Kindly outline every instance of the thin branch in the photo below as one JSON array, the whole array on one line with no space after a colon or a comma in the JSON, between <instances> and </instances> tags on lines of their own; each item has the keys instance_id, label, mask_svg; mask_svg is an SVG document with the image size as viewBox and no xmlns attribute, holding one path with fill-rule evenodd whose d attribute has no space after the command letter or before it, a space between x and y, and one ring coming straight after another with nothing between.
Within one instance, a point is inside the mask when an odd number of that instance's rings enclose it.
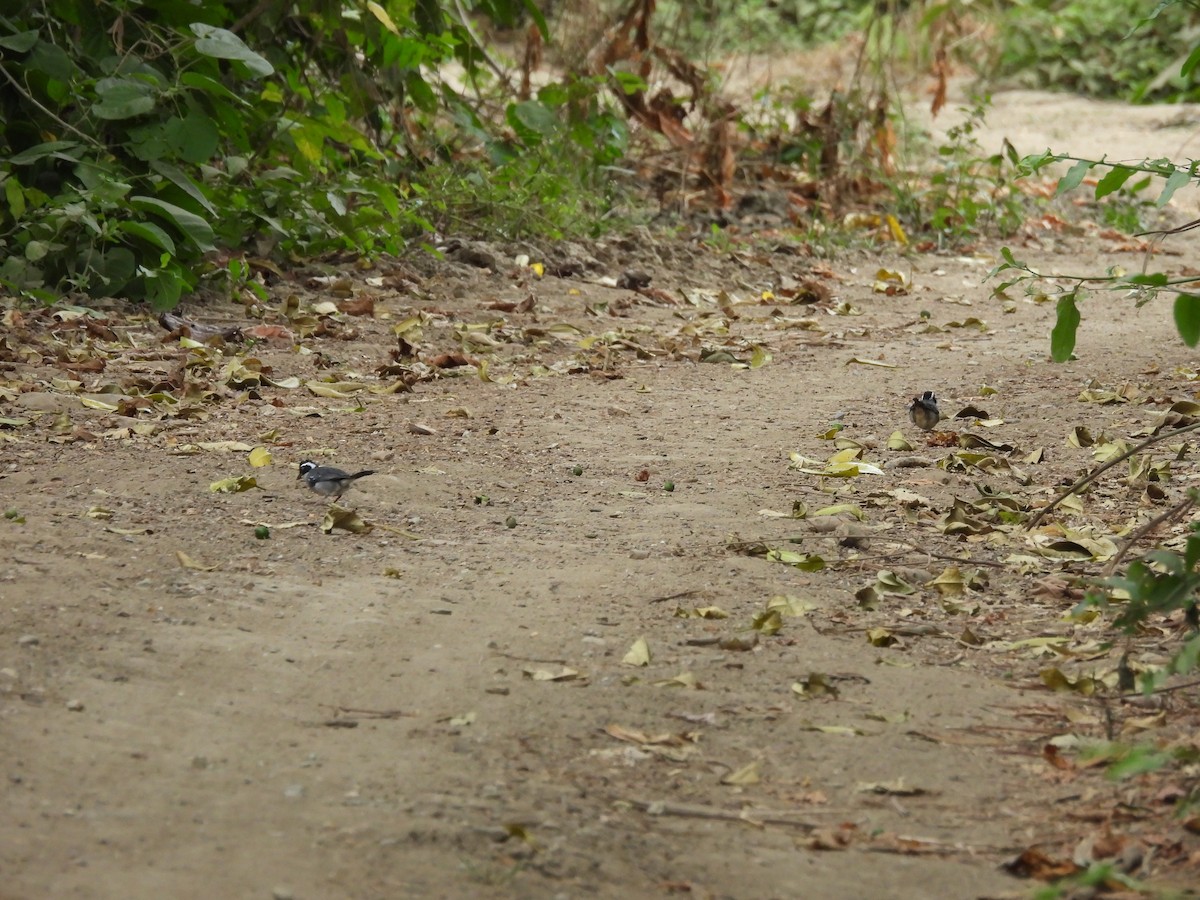
<instances>
[{"instance_id":1,"label":"thin branch","mask_svg":"<svg viewBox=\"0 0 1200 900\"><path fill-rule=\"evenodd\" d=\"M236 34L240 33L250 24L268 10L270 9L273 4L274 0L261 0L258 4L246 13L231 26L230 30Z\"/></svg>"},{"instance_id":2,"label":"thin branch","mask_svg":"<svg viewBox=\"0 0 1200 900\"><path fill-rule=\"evenodd\" d=\"M766 825L779 825L799 828L806 831L811 831L821 826L816 823L791 818L787 812L745 810L735 811L693 804L681 804L662 801L656 802L625 798L624 802L635 808L652 815L675 816L714 820L735 821L759 827ZM832 813L836 810L820 810L819 812Z\"/></svg>"},{"instance_id":3,"label":"thin branch","mask_svg":"<svg viewBox=\"0 0 1200 900\"><path fill-rule=\"evenodd\" d=\"M473 42L472 51L478 52L484 61L493 71L502 84L511 91L511 83L502 67L495 61L487 51L483 42L475 32L470 19L468 11L464 8L461 0L454 0L454 7L460 22L466 32Z\"/></svg>"},{"instance_id":4,"label":"thin branch","mask_svg":"<svg viewBox=\"0 0 1200 900\"><path fill-rule=\"evenodd\" d=\"M1115 554L1102 571L1102 577L1107 577L1113 572L1136 542L1161 525L1178 517L1196 504L1198 498L1189 494L1184 500L1145 523L1129 536L1117 554Z\"/></svg>"},{"instance_id":5,"label":"thin branch","mask_svg":"<svg viewBox=\"0 0 1200 900\"><path fill-rule=\"evenodd\" d=\"M101 149L105 149L105 145L95 138L85 133L63 119L42 104L34 97L10 74L5 66L0 65L0 71L8 82L29 102L33 104L45 114L65 128L78 135L86 141Z\"/></svg>"},{"instance_id":6,"label":"thin branch","mask_svg":"<svg viewBox=\"0 0 1200 900\"><path fill-rule=\"evenodd\" d=\"M1154 689L1149 695L1142 691L1129 692L1116 695L1116 699L1135 699L1183 690L1200 685L1200 680L1194 680L1174 685Z\"/></svg>"}]
</instances>

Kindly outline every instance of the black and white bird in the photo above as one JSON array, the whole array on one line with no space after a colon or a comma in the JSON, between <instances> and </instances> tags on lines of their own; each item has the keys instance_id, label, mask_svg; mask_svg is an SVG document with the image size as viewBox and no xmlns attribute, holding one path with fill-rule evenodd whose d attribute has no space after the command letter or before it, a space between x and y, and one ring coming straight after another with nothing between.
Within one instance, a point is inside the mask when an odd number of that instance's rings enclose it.
<instances>
[{"instance_id":1,"label":"black and white bird","mask_svg":"<svg viewBox=\"0 0 1200 900\"><path fill-rule=\"evenodd\" d=\"M922 395L913 399L908 407L910 419L921 429L927 431L933 430L941 419L936 397L932 391L925 391Z\"/></svg>"},{"instance_id":2,"label":"black and white bird","mask_svg":"<svg viewBox=\"0 0 1200 900\"><path fill-rule=\"evenodd\" d=\"M338 500L354 481L376 473L372 470L364 470L351 474L332 466L322 466L311 460L304 460L299 465L298 480L303 479L311 490L320 495Z\"/></svg>"}]
</instances>

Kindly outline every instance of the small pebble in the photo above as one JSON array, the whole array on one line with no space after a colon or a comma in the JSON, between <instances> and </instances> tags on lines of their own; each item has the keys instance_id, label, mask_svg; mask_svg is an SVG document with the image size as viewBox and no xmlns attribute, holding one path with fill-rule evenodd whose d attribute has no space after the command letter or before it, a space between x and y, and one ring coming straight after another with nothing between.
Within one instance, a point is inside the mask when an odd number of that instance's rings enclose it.
<instances>
[{"instance_id":1,"label":"small pebble","mask_svg":"<svg viewBox=\"0 0 1200 900\"><path fill-rule=\"evenodd\" d=\"M37 635L27 634L19 637L17 641L19 646L34 646L40 644L40 639Z\"/></svg>"},{"instance_id":2,"label":"small pebble","mask_svg":"<svg viewBox=\"0 0 1200 900\"><path fill-rule=\"evenodd\" d=\"M273 900L294 900L294 892L289 887L283 886L277 886L272 889L271 895Z\"/></svg>"},{"instance_id":3,"label":"small pebble","mask_svg":"<svg viewBox=\"0 0 1200 900\"><path fill-rule=\"evenodd\" d=\"M82 711L85 709L83 702L77 699L73 699L66 702L66 707L69 711L78 712Z\"/></svg>"}]
</instances>

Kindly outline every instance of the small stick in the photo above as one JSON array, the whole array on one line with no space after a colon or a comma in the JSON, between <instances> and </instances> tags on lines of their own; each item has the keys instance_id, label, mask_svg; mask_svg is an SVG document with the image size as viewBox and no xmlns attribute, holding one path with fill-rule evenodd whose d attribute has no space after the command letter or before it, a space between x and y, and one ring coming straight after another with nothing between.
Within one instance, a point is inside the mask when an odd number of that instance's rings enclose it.
<instances>
[{"instance_id":1,"label":"small stick","mask_svg":"<svg viewBox=\"0 0 1200 900\"><path fill-rule=\"evenodd\" d=\"M1196 422L1189 425L1153 436L1139 444L1120 456L1111 460L1077 481L1045 507L1040 510L1025 526L1026 530L1032 530L1042 519L1065 499L1088 485L1104 472L1139 452L1147 447L1159 442L1184 433L1200 429L1200 422Z\"/></svg>"},{"instance_id":2,"label":"small stick","mask_svg":"<svg viewBox=\"0 0 1200 900\"><path fill-rule=\"evenodd\" d=\"M1149 533L1161 525L1178 517L1184 513L1197 502L1196 497L1189 495L1183 501L1147 522L1128 537L1120 549L1106 565L1102 572L1102 577L1106 577L1112 574L1134 544Z\"/></svg>"},{"instance_id":3,"label":"small stick","mask_svg":"<svg viewBox=\"0 0 1200 900\"><path fill-rule=\"evenodd\" d=\"M654 598L648 601L650 604L665 602L672 600L693 596L702 593L701 589L688 589L672 594Z\"/></svg>"},{"instance_id":4,"label":"small stick","mask_svg":"<svg viewBox=\"0 0 1200 900\"><path fill-rule=\"evenodd\" d=\"M976 565L987 566L997 568L1005 568L1004 564L996 562L983 560L977 560L973 558L963 558L933 553L923 548L915 543L904 540L892 538L893 542L904 544L916 552L925 554L928 558L971 565Z\"/></svg>"},{"instance_id":5,"label":"small stick","mask_svg":"<svg viewBox=\"0 0 1200 900\"><path fill-rule=\"evenodd\" d=\"M1200 679L1165 687L1157 688L1148 695L1141 691L1125 693L1116 695L1118 699L1135 699L1150 696L1157 696L1161 694L1182 690L1200 685Z\"/></svg>"},{"instance_id":6,"label":"small stick","mask_svg":"<svg viewBox=\"0 0 1200 900\"><path fill-rule=\"evenodd\" d=\"M745 810L740 812L693 804L684 804L627 799L623 802L651 815L660 815L740 822L757 826L768 825L779 825L799 828L809 832L821 826L815 823L789 818L785 812L764 811L760 814L750 810ZM833 810L821 810L821 812L837 812Z\"/></svg>"},{"instance_id":7,"label":"small stick","mask_svg":"<svg viewBox=\"0 0 1200 900\"><path fill-rule=\"evenodd\" d=\"M402 717L416 717L417 713L406 712L399 710L375 710L351 708L342 706L335 707L336 715L349 715L380 719L396 719Z\"/></svg>"}]
</instances>

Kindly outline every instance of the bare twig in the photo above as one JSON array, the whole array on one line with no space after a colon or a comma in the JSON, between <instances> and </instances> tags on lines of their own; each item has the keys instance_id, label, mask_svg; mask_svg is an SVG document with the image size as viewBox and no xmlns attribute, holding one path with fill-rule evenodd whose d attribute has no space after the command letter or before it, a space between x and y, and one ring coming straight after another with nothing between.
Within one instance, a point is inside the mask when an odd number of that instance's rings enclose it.
<instances>
[{"instance_id":1,"label":"bare twig","mask_svg":"<svg viewBox=\"0 0 1200 900\"><path fill-rule=\"evenodd\" d=\"M1043 518L1069 496L1081 490L1106 471L1146 448L1154 444L1190 431L1200 430L1200 421L1189 425L1155 435L1132 448L1125 453L1109 461L1074 483L1065 491L1060 494L1049 504L1041 509L1025 526L1026 530L1031 530L1038 525Z\"/></svg>"},{"instance_id":2,"label":"bare twig","mask_svg":"<svg viewBox=\"0 0 1200 900\"><path fill-rule=\"evenodd\" d=\"M1102 577L1110 576L1135 544L1149 533L1153 531L1163 524L1179 517L1197 503L1197 498L1189 494L1184 500L1145 523L1128 537L1118 552L1110 560L1102 571Z\"/></svg>"},{"instance_id":3,"label":"bare twig","mask_svg":"<svg viewBox=\"0 0 1200 900\"><path fill-rule=\"evenodd\" d=\"M484 43L476 33L471 22L469 13L464 7L461 0L454 0L454 7L460 23L473 42L472 52L477 52L487 65L491 68L498 79L511 92L511 83L506 72L487 51Z\"/></svg>"},{"instance_id":4,"label":"bare twig","mask_svg":"<svg viewBox=\"0 0 1200 900\"><path fill-rule=\"evenodd\" d=\"M653 604L694 596L702 593L702 589L688 589L668 595L653 598L647 602Z\"/></svg>"},{"instance_id":5,"label":"bare twig","mask_svg":"<svg viewBox=\"0 0 1200 900\"><path fill-rule=\"evenodd\" d=\"M378 710L362 709L339 706L335 708L335 713L338 717L347 715L358 716L363 718L380 719L395 719L403 717L416 717L416 713L407 712L395 709L389 710Z\"/></svg>"},{"instance_id":6,"label":"bare twig","mask_svg":"<svg viewBox=\"0 0 1200 900\"><path fill-rule=\"evenodd\" d=\"M74 133L95 147L104 148L103 144L92 136L87 134L61 118L41 103L10 74L5 67L0 66L0 72L26 101L32 103L45 114L65 128Z\"/></svg>"},{"instance_id":7,"label":"bare twig","mask_svg":"<svg viewBox=\"0 0 1200 900\"><path fill-rule=\"evenodd\" d=\"M757 811L749 809L737 811L693 804L684 804L661 801L647 801L632 799L627 799L622 802L651 815L658 815L740 822L758 827L765 825L778 825L799 828L805 831L811 831L821 826L815 823L793 818L786 812L765 810ZM820 810L820 812L837 812L833 810Z\"/></svg>"},{"instance_id":8,"label":"bare twig","mask_svg":"<svg viewBox=\"0 0 1200 900\"><path fill-rule=\"evenodd\" d=\"M1195 680L1166 687L1158 688L1151 692L1148 696L1157 696L1163 694L1191 688L1200 685L1200 680ZM1140 691L1118 694L1116 699L1134 699L1147 696L1145 693Z\"/></svg>"},{"instance_id":9,"label":"bare twig","mask_svg":"<svg viewBox=\"0 0 1200 900\"><path fill-rule=\"evenodd\" d=\"M270 9L273 4L274 0L261 0L258 4L236 21L229 29L236 34L240 33L250 24L264 13Z\"/></svg>"},{"instance_id":10,"label":"bare twig","mask_svg":"<svg viewBox=\"0 0 1200 900\"><path fill-rule=\"evenodd\" d=\"M970 565L977 565L998 568L1005 568L1004 564L997 562L937 554L927 550L915 543L905 540L890 538L891 541L905 545L915 551L926 555L928 558Z\"/></svg>"}]
</instances>

